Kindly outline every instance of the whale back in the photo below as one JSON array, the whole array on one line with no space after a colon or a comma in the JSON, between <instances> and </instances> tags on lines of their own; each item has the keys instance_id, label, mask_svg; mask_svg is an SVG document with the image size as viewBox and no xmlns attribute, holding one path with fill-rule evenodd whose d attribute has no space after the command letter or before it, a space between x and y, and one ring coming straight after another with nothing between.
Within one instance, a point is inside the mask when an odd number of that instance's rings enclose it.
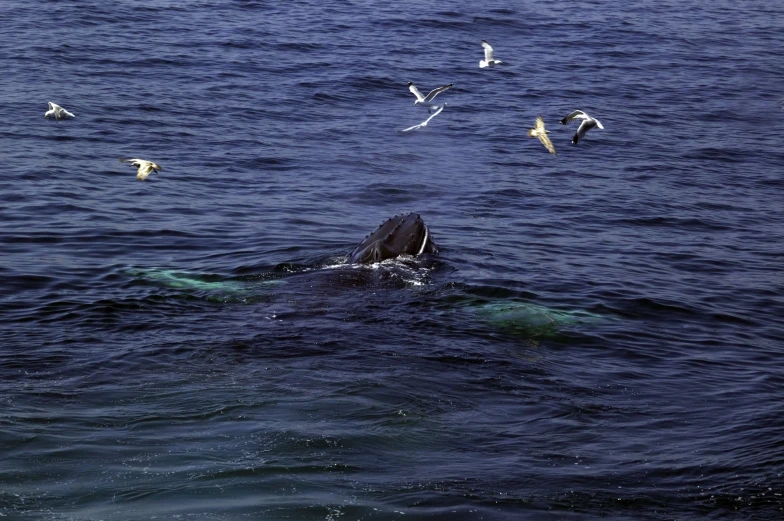
<instances>
[{"instance_id":1,"label":"whale back","mask_svg":"<svg viewBox=\"0 0 784 521\"><path fill-rule=\"evenodd\" d=\"M428 228L418 214L411 213L390 218L379 226L360 243L349 256L349 263L371 264L402 255L409 255L414 256L424 253L437 253L437 249Z\"/></svg>"}]
</instances>

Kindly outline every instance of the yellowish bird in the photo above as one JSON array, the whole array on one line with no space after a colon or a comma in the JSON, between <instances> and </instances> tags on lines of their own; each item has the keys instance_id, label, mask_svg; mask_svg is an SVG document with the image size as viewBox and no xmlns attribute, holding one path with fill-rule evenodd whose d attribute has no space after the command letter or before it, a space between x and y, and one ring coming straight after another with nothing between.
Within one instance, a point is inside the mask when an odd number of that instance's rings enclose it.
<instances>
[{"instance_id":1,"label":"yellowish bird","mask_svg":"<svg viewBox=\"0 0 784 521\"><path fill-rule=\"evenodd\" d=\"M528 135L531 137L537 137L542 144L546 147L551 154L556 154L555 149L550 139L547 135L550 131L545 130L545 125L542 116L538 116L534 128L528 130Z\"/></svg>"},{"instance_id":2,"label":"yellowish bird","mask_svg":"<svg viewBox=\"0 0 784 521\"><path fill-rule=\"evenodd\" d=\"M130 159L120 158L120 162L127 162L133 165L138 167L137 175L137 179L141 181L145 180L149 176L152 171L158 172L158 171L163 169L159 165L153 162L142 159Z\"/></svg>"}]
</instances>

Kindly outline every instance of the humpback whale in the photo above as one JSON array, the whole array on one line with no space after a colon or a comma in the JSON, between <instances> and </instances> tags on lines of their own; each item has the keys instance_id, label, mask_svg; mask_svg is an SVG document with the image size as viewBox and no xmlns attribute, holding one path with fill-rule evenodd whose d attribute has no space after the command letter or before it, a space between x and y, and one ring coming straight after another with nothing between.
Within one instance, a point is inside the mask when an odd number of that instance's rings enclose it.
<instances>
[{"instance_id":1,"label":"humpback whale","mask_svg":"<svg viewBox=\"0 0 784 521\"><path fill-rule=\"evenodd\" d=\"M364 239L353 251L349 256L348 264L370 264L404 255L416 256L425 253L437 253L437 249L428 228L418 214L412 213L405 215L395 216L385 221Z\"/></svg>"},{"instance_id":2,"label":"humpback whale","mask_svg":"<svg viewBox=\"0 0 784 521\"><path fill-rule=\"evenodd\" d=\"M303 313L325 313L322 304L314 305L311 296L321 280L320 299L343 299L346 292L377 288L405 290L412 285L422 285L421 273L433 271L422 267L422 263L396 263L378 270L355 269L333 270L344 263L345 257L331 255L311 265L282 264L261 273L239 276L189 272L166 268L130 269L127 274L137 279L185 292L188 299L198 298L213 303L251 304L262 302L271 310L270 320L282 312L289 318L301 317ZM456 303L455 313L463 317L477 316L494 328L512 335L521 335L531 340L530 345L535 345L536 339L558 335L561 329L588 326L605 321L604 317L587 311L550 308L522 300L487 298L459 288L447 292L446 297L442 292L414 293L418 298L437 299L428 301L440 307L442 303ZM376 263L404 255L417 256L426 253L439 253L428 228L418 214L410 213L389 218L361 241L349 256L346 266ZM389 293L371 291L367 298L389 298ZM342 290L333 296L331 290L337 288ZM390 272L396 272L394 277L386 277Z\"/></svg>"}]
</instances>

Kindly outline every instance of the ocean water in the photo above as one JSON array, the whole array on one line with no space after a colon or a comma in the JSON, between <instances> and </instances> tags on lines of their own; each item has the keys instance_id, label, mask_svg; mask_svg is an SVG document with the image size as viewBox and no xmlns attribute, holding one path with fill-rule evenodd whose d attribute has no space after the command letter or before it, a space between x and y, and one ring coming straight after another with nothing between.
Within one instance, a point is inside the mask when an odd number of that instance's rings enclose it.
<instances>
[{"instance_id":1,"label":"ocean water","mask_svg":"<svg viewBox=\"0 0 784 521\"><path fill-rule=\"evenodd\" d=\"M0 194L0 520L61 520L775 520L784 518L784 112L784 6L774 2L514 2L224 1L4 1L0 18L0 153L4 182ZM361 268L343 265L349 251L385 218L410 211L423 216L441 253ZM450 82L455 86L437 98L448 105L424 130L401 133L427 116L406 87L411 80L424 92ZM576 146L569 143L575 128L557 122L578 107L604 123ZM155 160L164 169L141 183L119 156ZM526 135L538 115L544 116L557 156ZM493 45L502 66L479 70L483 38ZM66 122L42 119L50 100L77 115Z\"/></svg>"}]
</instances>

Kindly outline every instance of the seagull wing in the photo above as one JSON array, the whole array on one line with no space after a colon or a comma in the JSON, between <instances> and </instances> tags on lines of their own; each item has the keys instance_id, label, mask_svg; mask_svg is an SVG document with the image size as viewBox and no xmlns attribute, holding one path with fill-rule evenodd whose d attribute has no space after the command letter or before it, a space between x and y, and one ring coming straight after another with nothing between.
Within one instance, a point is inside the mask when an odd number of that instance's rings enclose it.
<instances>
[{"instance_id":1,"label":"seagull wing","mask_svg":"<svg viewBox=\"0 0 784 521\"><path fill-rule=\"evenodd\" d=\"M588 119L589 117L587 114L580 110L575 110L562 119L560 122L565 125L569 123L575 119Z\"/></svg>"},{"instance_id":2,"label":"seagull wing","mask_svg":"<svg viewBox=\"0 0 784 521\"><path fill-rule=\"evenodd\" d=\"M57 107L57 105L51 102L48 102L48 107L50 111L53 110L55 110L55 107Z\"/></svg>"},{"instance_id":3,"label":"seagull wing","mask_svg":"<svg viewBox=\"0 0 784 521\"><path fill-rule=\"evenodd\" d=\"M408 83L410 92L414 94L416 97L418 101L424 101L425 99L424 97L415 85L411 82Z\"/></svg>"},{"instance_id":4,"label":"seagull wing","mask_svg":"<svg viewBox=\"0 0 784 521\"><path fill-rule=\"evenodd\" d=\"M406 129L404 129L400 132L407 132L412 130L416 130L423 127L423 124L420 123L420 124L415 125Z\"/></svg>"},{"instance_id":5,"label":"seagull wing","mask_svg":"<svg viewBox=\"0 0 784 521\"><path fill-rule=\"evenodd\" d=\"M554 147L545 129L545 125L542 116L538 116L535 124L535 128L533 133L539 140L548 150L551 154L556 154ZM531 134L529 131L529 135Z\"/></svg>"},{"instance_id":6,"label":"seagull wing","mask_svg":"<svg viewBox=\"0 0 784 521\"><path fill-rule=\"evenodd\" d=\"M551 154L556 154L555 148L554 147L549 137L546 133L541 133L537 135L537 136L539 140L547 149Z\"/></svg>"},{"instance_id":7,"label":"seagull wing","mask_svg":"<svg viewBox=\"0 0 784 521\"><path fill-rule=\"evenodd\" d=\"M423 122L417 125L415 125L406 129L402 130L402 132L406 132L417 129L421 128L426 127L429 122L442 111L445 106L443 103L442 105L438 106L438 109Z\"/></svg>"},{"instance_id":8,"label":"seagull wing","mask_svg":"<svg viewBox=\"0 0 784 521\"><path fill-rule=\"evenodd\" d=\"M577 144L585 135L587 131L597 126L597 121L593 119L589 118L583 121L580 125L572 141L573 144Z\"/></svg>"},{"instance_id":9,"label":"seagull wing","mask_svg":"<svg viewBox=\"0 0 784 521\"><path fill-rule=\"evenodd\" d=\"M482 44L483 49L484 47L485 62L490 63L494 61L493 53L493 49L491 45L485 41L483 39Z\"/></svg>"},{"instance_id":10,"label":"seagull wing","mask_svg":"<svg viewBox=\"0 0 784 521\"><path fill-rule=\"evenodd\" d=\"M440 105L439 105L437 110L431 115L430 115L424 123L425 125L436 116L442 112L445 106L444 104Z\"/></svg>"},{"instance_id":11,"label":"seagull wing","mask_svg":"<svg viewBox=\"0 0 784 521\"><path fill-rule=\"evenodd\" d=\"M428 95L424 98L424 101L429 103L430 102L440 93L446 90L447 90L453 86L453 84L449 84L437 88L430 91Z\"/></svg>"}]
</instances>

